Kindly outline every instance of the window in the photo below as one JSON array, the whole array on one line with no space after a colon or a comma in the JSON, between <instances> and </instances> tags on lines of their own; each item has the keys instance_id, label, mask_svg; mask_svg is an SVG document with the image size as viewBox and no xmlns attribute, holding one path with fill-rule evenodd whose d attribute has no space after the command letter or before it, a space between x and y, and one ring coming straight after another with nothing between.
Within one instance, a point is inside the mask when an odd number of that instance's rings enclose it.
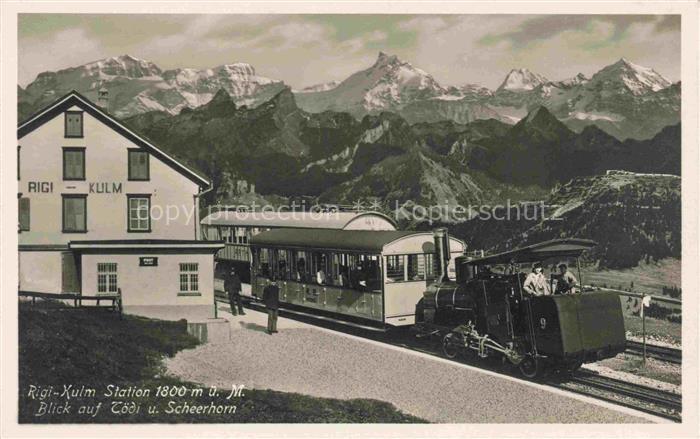
<instances>
[{"instance_id":1,"label":"window","mask_svg":"<svg viewBox=\"0 0 700 439\"><path fill-rule=\"evenodd\" d=\"M386 257L387 265L386 272L387 270L387 280L400 281L405 281L404 275L405 255L391 255Z\"/></svg>"},{"instance_id":2,"label":"window","mask_svg":"<svg viewBox=\"0 0 700 439\"><path fill-rule=\"evenodd\" d=\"M85 180L85 148L65 147L63 149L63 180Z\"/></svg>"},{"instance_id":3,"label":"window","mask_svg":"<svg viewBox=\"0 0 700 439\"><path fill-rule=\"evenodd\" d=\"M236 227L234 228L235 238L235 242L239 244L247 244L248 242L247 235L246 231L247 232L245 227Z\"/></svg>"},{"instance_id":4,"label":"window","mask_svg":"<svg viewBox=\"0 0 700 439\"><path fill-rule=\"evenodd\" d=\"M97 293L117 293L117 263L97 263Z\"/></svg>"},{"instance_id":5,"label":"window","mask_svg":"<svg viewBox=\"0 0 700 439\"><path fill-rule=\"evenodd\" d=\"M150 179L149 164L149 153L145 151L134 149L128 149L128 179L138 181L146 181Z\"/></svg>"},{"instance_id":6,"label":"window","mask_svg":"<svg viewBox=\"0 0 700 439\"><path fill-rule=\"evenodd\" d=\"M231 228L227 226L220 226L220 235L222 240L227 243L233 243L233 241L231 235Z\"/></svg>"},{"instance_id":7,"label":"window","mask_svg":"<svg viewBox=\"0 0 700 439\"><path fill-rule=\"evenodd\" d=\"M151 232L150 215L150 195L127 195L128 205L128 232Z\"/></svg>"},{"instance_id":8,"label":"window","mask_svg":"<svg viewBox=\"0 0 700 439\"><path fill-rule=\"evenodd\" d=\"M26 197L18 197L18 213L19 231L30 231L30 199Z\"/></svg>"},{"instance_id":9,"label":"window","mask_svg":"<svg viewBox=\"0 0 700 439\"><path fill-rule=\"evenodd\" d=\"M83 233L87 231L86 227L87 219L87 195L62 195L62 217L63 225L62 229L64 233Z\"/></svg>"},{"instance_id":10,"label":"window","mask_svg":"<svg viewBox=\"0 0 700 439\"><path fill-rule=\"evenodd\" d=\"M83 113L80 111L67 111L65 114L65 138L83 138Z\"/></svg>"},{"instance_id":11,"label":"window","mask_svg":"<svg viewBox=\"0 0 700 439\"><path fill-rule=\"evenodd\" d=\"M199 291L198 282L198 263L180 263L180 293L196 293Z\"/></svg>"}]
</instances>

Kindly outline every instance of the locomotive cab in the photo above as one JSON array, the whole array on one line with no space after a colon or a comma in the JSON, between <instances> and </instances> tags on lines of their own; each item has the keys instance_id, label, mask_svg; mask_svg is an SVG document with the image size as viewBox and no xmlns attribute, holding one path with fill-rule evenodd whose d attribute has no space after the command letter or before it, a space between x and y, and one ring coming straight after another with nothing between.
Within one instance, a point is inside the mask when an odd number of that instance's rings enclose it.
<instances>
[{"instance_id":1,"label":"locomotive cab","mask_svg":"<svg viewBox=\"0 0 700 439\"><path fill-rule=\"evenodd\" d=\"M596 245L593 241L578 239L559 239L545 242L503 253L473 260L461 256L455 262L457 282L442 281L429 286L417 308L417 322L425 333L444 335L443 347L447 356L454 356L459 349L478 353L481 358L494 354L503 356L512 363L518 365L525 376L534 378L545 366L572 369L581 364L615 356L625 349L624 321L618 295L607 292L583 292L573 289L564 294L531 296L523 287L527 275L520 271L520 266L545 261L559 261L574 258L577 263L582 252ZM562 292L552 284L557 281L556 273L552 273L550 291ZM501 269L492 270L495 265Z\"/></svg>"}]
</instances>

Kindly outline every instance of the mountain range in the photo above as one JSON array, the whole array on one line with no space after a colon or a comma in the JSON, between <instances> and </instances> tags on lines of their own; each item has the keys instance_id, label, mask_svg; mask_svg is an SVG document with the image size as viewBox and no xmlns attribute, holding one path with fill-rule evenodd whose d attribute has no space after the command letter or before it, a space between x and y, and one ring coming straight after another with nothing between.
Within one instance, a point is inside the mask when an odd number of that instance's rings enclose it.
<instances>
[{"instance_id":1,"label":"mountain range","mask_svg":"<svg viewBox=\"0 0 700 439\"><path fill-rule=\"evenodd\" d=\"M126 118L125 122L177 156L191 163L213 178L217 188L233 187L223 179L239 180L254 185L259 195L312 196L331 203L351 204L359 199L379 199L386 208L409 201L426 205L445 203L468 205L499 202L505 199L539 199L553 187L578 176L594 175L612 169L680 175L680 124L665 128L650 140L627 140L622 142L591 125L577 134L552 115L546 107L538 107L513 126L494 120L476 120L467 124L445 121L410 125L400 114L388 112L366 115L359 121L346 112L311 113L299 108L294 93L286 87L271 99L254 108L239 106L227 92L220 90L210 102L194 109L184 108L177 116L164 112L150 112ZM217 192L210 201L223 202L238 194Z\"/></svg>"},{"instance_id":2,"label":"mountain range","mask_svg":"<svg viewBox=\"0 0 700 439\"><path fill-rule=\"evenodd\" d=\"M565 80L553 81L524 68L512 69L495 91L473 84L442 86L432 75L394 56L380 52L374 64L351 75L343 81L333 81L293 91L298 107L311 114L327 111L350 113L356 119L389 111L401 115L409 124L451 121L463 124L478 120L494 119L512 126L536 108L543 106L572 130L579 132L593 124L618 139L649 139L664 127L680 122L680 83L672 83L650 68L639 66L623 58L603 68L589 78L582 74ZM184 109L193 109L209 102L219 90L225 90L237 105L255 109L288 87L283 81L260 76L251 65L243 63L224 64L210 69L183 68L164 70L152 63L125 54L54 72L43 72L25 88L18 87L20 120L74 88L96 102L99 90L106 91L108 95L107 110L119 117L128 117L153 111L160 111L175 115Z\"/></svg>"}]
</instances>

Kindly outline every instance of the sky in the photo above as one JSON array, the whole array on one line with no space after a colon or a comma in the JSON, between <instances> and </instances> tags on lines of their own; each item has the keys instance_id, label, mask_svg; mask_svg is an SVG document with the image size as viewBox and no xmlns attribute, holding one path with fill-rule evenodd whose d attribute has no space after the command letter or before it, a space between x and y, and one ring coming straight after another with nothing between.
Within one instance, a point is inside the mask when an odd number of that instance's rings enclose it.
<instances>
[{"instance_id":1,"label":"sky","mask_svg":"<svg viewBox=\"0 0 700 439\"><path fill-rule=\"evenodd\" d=\"M295 89L344 78L373 64L380 50L394 55L431 74L443 86L473 83L496 89L512 68L526 68L553 80L567 79L581 72L588 76L623 57L634 63L652 68L672 81L680 80L680 15L473 15L255 15L233 14L202 15L182 14L163 15L153 14L20 14L18 26L19 83L24 86L33 81L39 73L77 66L108 57L126 54L153 62L163 70L175 68L208 68L236 62L251 63L259 75L282 80Z\"/></svg>"}]
</instances>

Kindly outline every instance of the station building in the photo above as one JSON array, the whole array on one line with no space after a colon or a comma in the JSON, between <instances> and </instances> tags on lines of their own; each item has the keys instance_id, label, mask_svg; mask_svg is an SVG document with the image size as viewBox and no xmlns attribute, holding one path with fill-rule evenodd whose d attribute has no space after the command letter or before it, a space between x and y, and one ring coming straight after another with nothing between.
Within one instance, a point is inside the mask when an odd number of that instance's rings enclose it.
<instances>
[{"instance_id":1,"label":"station building","mask_svg":"<svg viewBox=\"0 0 700 439\"><path fill-rule=\"evenodd\" d=\"M152 317L170 319L201 319L214 315L214 254L224 246L221 242L208 242L199 240L199 204L201 195L212 186L207 178L173 158L111 116L98 106L73 90L18 125L17 157L19 224L19 289L25 291L95 295L121 293L125 312Z\"/></svg>"}]
</instances>

